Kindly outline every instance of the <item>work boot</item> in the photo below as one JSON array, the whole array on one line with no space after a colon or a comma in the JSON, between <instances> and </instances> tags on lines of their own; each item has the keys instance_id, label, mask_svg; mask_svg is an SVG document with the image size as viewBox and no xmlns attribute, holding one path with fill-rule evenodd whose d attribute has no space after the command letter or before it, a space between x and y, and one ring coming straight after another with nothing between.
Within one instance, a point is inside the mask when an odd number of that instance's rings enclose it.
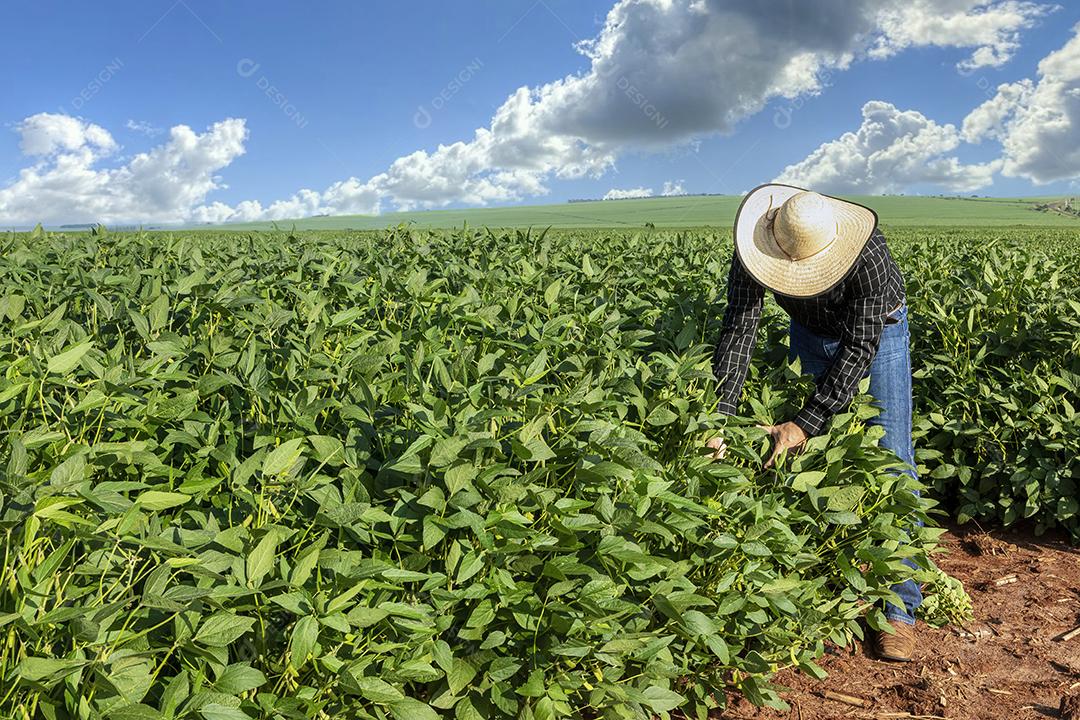
<instances>
[{"instance_id":1,"label":"work boot","mask_svg":"<svg viewBox=\"0 0 1080 720\"><path fill-rule=\"evenodd\" d=\"M890 620L889 624L895 632L877 631L874 635L874 648L876 655L880 659L898 662L908 662L912 660L916 642L914 626L898 620Z\"/></svg>"}]
</instances>

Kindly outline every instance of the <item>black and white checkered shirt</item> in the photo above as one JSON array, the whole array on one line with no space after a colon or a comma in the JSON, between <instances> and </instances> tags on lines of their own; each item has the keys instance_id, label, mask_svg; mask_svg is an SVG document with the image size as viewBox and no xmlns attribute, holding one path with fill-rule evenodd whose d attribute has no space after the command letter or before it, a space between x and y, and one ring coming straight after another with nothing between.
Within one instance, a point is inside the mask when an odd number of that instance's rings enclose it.
<instances>
[{"instance_id":1,"label":"black and white checkered shirt","mask_svg":"<svg viewBox=\"0 0 1080 720\"><path fill-rule=\"evenodd\" d=\"M809 298L793 298L774 293L777 302L793 319L819 335L841 340L840 348L832 365L818 380L816 391L793 420L810 436L821 434L832 416L848 405L875 357L887 315L905 301L904 281L880 231L875 230L851 270L839 284L825 294ZM713 358L713 370L719 384L719 411L734 415L746 377L762 312L765 289L745 270L736 253L732 259L727 292L728 303Z\"/></svg>"}]
</instances>

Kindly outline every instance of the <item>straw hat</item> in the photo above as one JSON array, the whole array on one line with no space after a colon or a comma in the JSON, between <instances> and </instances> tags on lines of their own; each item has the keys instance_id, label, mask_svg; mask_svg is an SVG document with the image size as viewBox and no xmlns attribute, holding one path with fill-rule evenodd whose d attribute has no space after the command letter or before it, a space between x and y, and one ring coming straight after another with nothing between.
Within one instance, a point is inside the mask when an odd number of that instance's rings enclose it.
<instances>
[{"instance_id":1,"label":"straw hat","mask_svg":"<svg viewBox=\"0 0 1080 720\"><path fill-rule=\"evenodd\" d=\"M782 295L801 298L824 294L841 281L854 264L877 224L877 215L873 210L851 202L782 184L767 184L754 189L743 200L735 219L734 240L739 259L750 275L767 288Z\"/></svg>"}]
</instances>

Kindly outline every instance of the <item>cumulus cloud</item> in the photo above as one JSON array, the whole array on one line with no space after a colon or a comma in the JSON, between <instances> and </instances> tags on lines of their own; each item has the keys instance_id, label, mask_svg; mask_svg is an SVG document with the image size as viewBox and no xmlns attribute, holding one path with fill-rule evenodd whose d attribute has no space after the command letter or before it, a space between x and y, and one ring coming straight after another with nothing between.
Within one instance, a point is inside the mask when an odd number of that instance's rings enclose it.
<instances>
[{"instance_id":1,"label":"cumulus cloud","mask_svg":"<svg viewBox=\"0 0 1080 720\"><path fill-rule=\"evenodd\" d=\"M970 143L990 139L1002 143L1004 159L1002 173L1007 176L1026 178L1038 184L1080 178L1080 24L1074 28L1074 36L1060 49L1047 56L1039 63L1037 81L1027 80L1001 85L994 97L973 111L964 122L964 136Z\"/></svg>"},{"instance_id":2,"label":"cumulus cloud","mask_svg":"<svg viewBox=\"0 0 1080 720\"><path fill-rule=\"evenodd\" d=\"M916 111L902 111L887 102L873 101L864 105L862 111L863 123L857 131L846 133L838 139L824 144L802 161L786 168L776 181L808 187L825 192L878 194L899 192L912 185L926 183L940 186L956 192L969 192L992 183L994 174L1001 166L1000 160L982 164L964 164L950 154L961 145L961 133L953 124L940 125Z\"/></svg>"},{"instance_id":3,"label":"cumulus cloud","mask_svg":"<svg viewBox=\"0 0 1080 720\"><path fill-rule=\"evenodd\" d=\"M661 193L661 195L666 197L684 195L686 194L681 180L675 181L666 181L663 186Z\"/></svg>"},{"instance_id":4,"label":"cumulus cloud","mask_svg":"<svg viewBox=\"0 0 1080 720\"><path fill-rule=\"evenodd\" d=\"M102 127L62 114L40 113L22 120L16 129L20 134L20 148L24 155L31 157L51 157L61 153L84 155L91 157L102 157L109 154L117 148L116 143L109 133Z\"/></svg>"},{"instance_id":5,"label":"cumulus cloud","mask_svg":"<svg viewBox=\"0 0 1080 720\"><path fill-rule=\"evenodd\" d=\"M545 195L552 179L597 177L608 171L625 150L657 149L733 130L740 121L762 110L771 100L816 94L828 83L829 76L862 59L887 57L911 47L935 45L973 50L967 66L998 65L1014 51L1018 35L1047 11L1047 5L1012 0L819 0L815 2L763 2L759 0L618 0L609 12L599 35L577 46L589 63L585 70L539 86L518 88L497 110L489 123L464 140L405 155L371 178L347 178L321 191L308 189L266 206L252 200L231 207L219 202L200 202L185 209L189 217L230 220L322 213L379 212L385 203L400 209L440 207L452 203L483 205ZM175 217L178 208L155 199L139 218ZM128 203L91 205L113 217L133 209ZM212 174L196 185L197 193L216 184ZM0 217L10 219L11 198Z\"/></svg>"},{"instance_id":6,"label":"cumulus cloud","mask_svg":"<svg viewBox=\"0 0 1080 720\"><path fill-rule=\"evenodd\" d=\"M959 132L953 125L940 125L913 110L904 112L887 103L874 101L863 106L863 125L855 132L825 144L801 162L787 167L777 180L837 192L894 193L912 184L932 183L957 192L967 192L989 185L998 170L1005 176L1024 178L1038 184L1080 178L1080 25L1075 26L1073 37L1060 49L1046 56L1038 65L1038 77L1000 85L995 95L967 115ZM962 142L977 143L989 140L1002 144L1002 158L984 164L963 164L952 154Z\"/></svg>"},{"instance_id":7,"label":"cumulus cloud","mask_svg":"<svg viewBox=\"0 0 1080 720\"><path fill-rule=\"evenodd\" d=\"M971 143L978 143L985 139L1005 140L1007 133L1007 124L1013 118L1018 107L1029 102L1035 89L1034 83L1028 78L1018 82L1004 84L999 87L995 96L972 111L963 121L962 134L965 141Z\"/></svg>"},{"instance_id":8,"label":"cumulus cloud","mask_svg":"<svg viewBox=\"0 0 1080 720\"><path fill-rule=\"evenodd\" d=\"M642 198L648 198L654 195L653 190L645 187L639 187L628 189L611 189L604 195L603 200L616 200Z\"/></svg>"},{"instance_id":9,"label":"cumulus cloud","mask_svg":"<svg viewBox=\"0 0 1080 720\"><path fill-rule=\"evenodd\" d=\"M730 132L739 121L760 111L770 100L819 93L832 72L845 69L861 58L884 58L911 47L932 45L974 49L965 66L1001 65L1015 49L1019 33L1041 18L1051 6L1013 0L827 0L813 3L784 2L782 8L759 0L619 0L608 14L600 34L577 47L589 59L589 69L540 86L518 88L496 112L489 126L476 130L471 139L404 156L374 178L345 180L353 206L377 212L384 200L401 209L441 207L454 202L480 205L545 195L550 178L600 177L627 148L662 148L713 133ZM329 190L311 197L322 212L345 212ZM261 211L269 218L294 206L288 200ZM245 215L238 205L236 220Z\"/></svg>"},{"instance_id":10,"label":"cumulus cloud","mask_svg":"<svg viewBox=\"0 0 1080 720\"><path fill-rule=\"evenodd\" d=\"M976 47L972 55L958 64L959 70L970 71L984 67L999 67L1009 61L1019 46L1021 32L1032 27L1038 20L1059 8L1055 5L1013 0L1001 2L969 2L965 0L910 0L904 4L882 10L880 21L882 33L871 53L872 57L887 57L911 46L926 45L963 48Z\"/></svg>"},{"instance_id":11,"label":"cumulus cloud","mask_svg":"<svg viewBox=\"0 0 1080 720\"><path fill-rule=\"evenodd\" d=\"M15 224L40 222L179 222L188 220L210 192L223 186L215 174L243 153L247 131L243 120L229 119L214 124L202 135L183 125L173 127L167 141L149 151L137 154L120 167L101 167L102 162L119 147L110 134L100 126L61 114L42 113L28 118L16 127L21 136L20 148L34 163L21 171L13 182L0 189L0 219Z\"/></svg>"}]
</instances>

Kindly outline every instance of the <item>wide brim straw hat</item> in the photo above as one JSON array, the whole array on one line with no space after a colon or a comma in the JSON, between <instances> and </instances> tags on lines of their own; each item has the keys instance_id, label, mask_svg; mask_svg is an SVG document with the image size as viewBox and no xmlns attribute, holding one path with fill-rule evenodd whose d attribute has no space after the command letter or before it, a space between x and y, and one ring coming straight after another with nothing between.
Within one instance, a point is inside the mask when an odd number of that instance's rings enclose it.
<instances>
[{"instance_id":1,"label":"wide brim straw hat","mask_svg":"<svg viewBox=\"0 0 1080 720\"><path fill-rule=\"evenodd\" d=\"M837 198L782 184L765 184L751 191L743 200L737 213L734 228L735 249L744 268L763 286L782 295L801 298L823 294L838 284L852 268L877 225L878 217L872 209Z\"/></svg>"}]
</instances>

